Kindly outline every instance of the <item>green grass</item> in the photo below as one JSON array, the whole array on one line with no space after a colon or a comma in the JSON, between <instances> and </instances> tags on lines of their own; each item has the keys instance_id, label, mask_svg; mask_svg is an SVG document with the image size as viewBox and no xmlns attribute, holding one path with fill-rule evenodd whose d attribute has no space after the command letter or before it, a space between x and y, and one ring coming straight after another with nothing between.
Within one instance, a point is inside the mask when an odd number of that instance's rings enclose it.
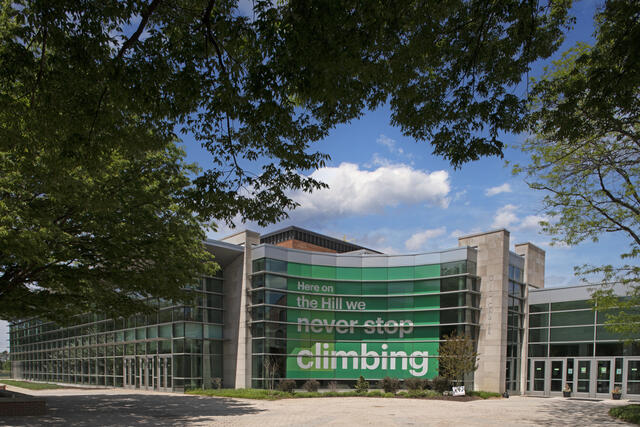
<instances>
[{"instance_id":1,"label":"green grass","mask_svg":"<svg viewBox=\"0 0 640 427\"><path fill-rule=\"evenodd\" d=\"M8 385L22 388L32 390L58 389L63 388L68 388L68 387L47 383L37 383L21 381L11 380L0 380L0 383Z\"/></svg>"},{"instance_id":2,"label":"green grass","mask_svg":"<svg viewBox=\"0 0 640 427\"><path fill-rule=\"evenodd\" d=\"M190 394L206 396L253 399L262 400L272 400L294 398L338 397L354 397L358 396L363 397L398 398L433 398L441 396L441 394L431 390L400 391L396 394L390 393L385 393L380 390L375 390L364 393L359 393L355 391L333 392L301 392L289 393L276 390L252 389L195 389L184 392ZM467 394L484 399L491 397L500 397L500 393L482 392L470 392Z\"/></svg>"},{"instance_id":3,"label":"green grass","mask_svg":"<svg viewBox=\"0 0 640 427\"><path fill-rule=\"evenodd\" d=\"M610 416L632 423L636 424L640 424L640 405L636 404L633 404L624 406L612 408L608 411Z\"/></svg>"}]
</instances>

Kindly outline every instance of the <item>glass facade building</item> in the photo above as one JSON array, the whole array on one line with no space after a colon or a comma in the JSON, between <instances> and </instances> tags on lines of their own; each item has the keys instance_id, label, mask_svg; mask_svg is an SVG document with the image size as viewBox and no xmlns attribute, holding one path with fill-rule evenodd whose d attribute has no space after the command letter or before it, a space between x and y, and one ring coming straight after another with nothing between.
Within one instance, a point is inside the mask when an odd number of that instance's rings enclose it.
<instances>
[{"instance_id":1,"label":"glass facade building","mask_svg":"<svg viewBox=\"0 0 640 427\"><path fill-rule=\"evenodd\" d=\"M310 378L327 387L330 381L347 388L360 376L373 381L387 376L397 378L432 378L438 375L439 346L453 332L469 334L478 353L478 369L464 380L466 385L477 390L544 395L557 395L568 385L578 397L603 397L619 386L626 396L640 395L640 345L625 343L604 328L605 315L592 310L587 301L590 296L589 287L544 288L544 251L529 243L517 244L512 252L508 231L500 230L459 237L459 248L413 255L388 255L292 226L263 236L247 230L221 240L204 242L222 268L216 277L202 278L191 288L194 303L186 306L155 299L155 313L111 320L95 314L78 315L71 324L63 327L34 318L10 323L10 346L13 378L101 387L122 387L179 392L189 388L210 387L220 379L225 388L269 387L284 379L293 379L300 386Z\"/></svg>"},{"instance_id":2,"label":"glass facade building","mask_svg":"<svg viewBox=\"0 0 640 427\"><path fill-rule=\"evenodd\" d=\"M606 313L594 311L589 301L590 293L588 285L567 288L549 289L532 292L529 298L530 306L528 338L528 358L527 391L532 394L545 395L560 395L566 385L577 397L607 397L616 386L626 395L640 395L640 347L637 343L628 341L622 336L612 333L603 325L606 320ZM619 289L621 295L623 290Z\"/></svg>"},{"instance_id":3,"label":"glass facade building","mask_svg":"<svg viewBox=\"0 0 640 427\"><path fill-rule=\"evenodd\" d=\"M362 257L325 255L303 262L294 262L270 257L301 258L306 254L270 250L265 248L264 258L254 259L250 293L252 349L252 387L263 387L273 377L300 380L300 386L305 379L351 383L361 375L373 380L389 376L397 378L421 377L432 378L438 373L438 345L444 337L454 332L467 333L474 341L477 335L479 290L474 261L466 258L469 252L463 249L430 256L436 263L416 265L414 256L392 258L394 266L388 266L390 258L386 256L370 256L366 267L353 265L362 263ZM441 255L460 260L439 263Z\"/></svg>"}]
</instances>

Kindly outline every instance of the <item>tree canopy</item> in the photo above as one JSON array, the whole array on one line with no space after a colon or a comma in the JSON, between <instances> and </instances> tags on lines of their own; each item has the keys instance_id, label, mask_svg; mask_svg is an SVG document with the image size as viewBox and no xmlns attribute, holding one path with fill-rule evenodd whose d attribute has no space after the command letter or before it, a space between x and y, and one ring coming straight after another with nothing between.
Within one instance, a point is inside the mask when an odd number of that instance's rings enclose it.
<instances>
[{"instance_id":1,"label":"tree canopy","mask_svg":"<svg viewBox=\"0 0 640 427\"><path fill-rule=\"evenodd\" d=\"M631 307L640 305L640 269L637 260L640 255L640 96L640 3L628 0L609 0L597 16L597 39L594 45L579 44L564 55L533 88L531 125L535 135L524 144L524 149L531 154L531 163L524 168L531 188L545 190L544 209L551 219L543 224L543 230L552 235L555 242L574 245L587 240L597 241L603 234L616 233L625 237L628 245L621 248L622 265L584 266L576 270L583 275L597 274L606 285L621 283L629 287L629 298L620 301L608 285L594 294L594 302L599 310L616 309L617 313L609 316L608 322L619 332L639 331L639 317Z\"/></svg>"},{"instance_id":2,"label":"tree canopy","mask_svg":"<svg viewBox=\"0 0 640 427\"><path fill-rule=\"evenodd\" d=\"M196 249L203 235L195 226L217 220L231 223L236 216L262 225L282 219L296 204L289 196L293 190L311 191L324 185L302 173L322 166L329 156L311 148L335 126L356 119L366 110L389 104L392 122L408 136L431 144L434 152L457 166L485 155L502 155L501 132L519 130L526 103L519 84L533 61L550 56L559 45L571 1L446 1L371 2L364 6L355 1L253 1L251 11L241 11L236 0L112 0L94 1L0 0L0 257L0 317L9 318L33 314L60 318L74 311L137 307L135 294L175 297L170 286L187 282L203 272L204 251ZM198 173L184 164L174 147L183 141L202 145L211 155Z\"/></svg>"}]
</instances>

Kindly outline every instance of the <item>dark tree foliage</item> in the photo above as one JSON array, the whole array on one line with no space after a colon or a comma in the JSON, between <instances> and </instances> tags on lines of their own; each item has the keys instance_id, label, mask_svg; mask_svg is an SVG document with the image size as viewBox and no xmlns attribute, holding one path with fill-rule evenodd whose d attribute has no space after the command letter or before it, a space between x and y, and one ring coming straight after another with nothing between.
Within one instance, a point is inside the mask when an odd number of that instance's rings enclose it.
<instances>
[{"instance_id":1,"label":"dark tree foliage","mask_svg":"<svg viewBox=\"0 0 640 427\"><path fill-rule=\"evenodd\" d=\"M640 278L640 160L640 39L640 3L632 0L608 0L596 16L597 32L596 43L592 46L581 43L566 53L532 88L531 130L535 134L522 146L531 156L531 162L522 168L531 187L545 192L543 209L550 219L542 223L544 231L552 235L554 242L571 245L590 240L596 242L604 235L615 233L627 243L619 247L623 265L580 266L575 269L585 279L604 284L593 296L593 303L599 311L607 312L607 323L613 331L632 337L640 331L640 289L638 285ZM612 286L621 284L626 286L627 298L619 299Z\"/></svg>"},{"instance_id":2,"label":"dark tree foliage","mask_svg":"<svg viewBox=\"0 0 640 427\"><path fill-rule=\"evenodd\" d=\"M236 0L0 0L0 318L33 315L61 319L85 310L134 312L146 296L177 297L178 289L209 269L205 252L197 248L203 235L197 225L211 221L231 222L238 216L262 225L282 219L297 204L288 196L295 190L311 191L324 185L302 173L322 167L329 156L311 148L337 125L359 118L365 110L389 104L392 123L409 136L431 144L434 152L457 166L481 156L502 155L501 132L519 130L525 108L520 83L533 61L549 56L559 46L571 1L386 1L366 2L326 0L276 2L255 0L250 11L241 11ZM211 154L198 172L184 164L174 147L182 141L200 145Z\"/></svg>"}]
</instances>

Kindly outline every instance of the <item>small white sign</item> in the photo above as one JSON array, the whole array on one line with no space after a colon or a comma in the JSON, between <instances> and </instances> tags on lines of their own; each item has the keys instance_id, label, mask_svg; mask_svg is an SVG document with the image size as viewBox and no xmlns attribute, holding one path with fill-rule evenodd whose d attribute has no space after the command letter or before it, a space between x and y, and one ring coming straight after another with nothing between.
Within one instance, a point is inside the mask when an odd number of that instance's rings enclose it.
<instances>
[{"instance_id":1,"label":"small white sign","mask_svg":"<svg viewBox=\"0 0 640 427\"><path fill-rule=\"evenodd\" d=\"M460 386L458 387L452 387L452 395L455 396L465 396L465 388L464 386Z\"/></svg>"}]
</instances>

